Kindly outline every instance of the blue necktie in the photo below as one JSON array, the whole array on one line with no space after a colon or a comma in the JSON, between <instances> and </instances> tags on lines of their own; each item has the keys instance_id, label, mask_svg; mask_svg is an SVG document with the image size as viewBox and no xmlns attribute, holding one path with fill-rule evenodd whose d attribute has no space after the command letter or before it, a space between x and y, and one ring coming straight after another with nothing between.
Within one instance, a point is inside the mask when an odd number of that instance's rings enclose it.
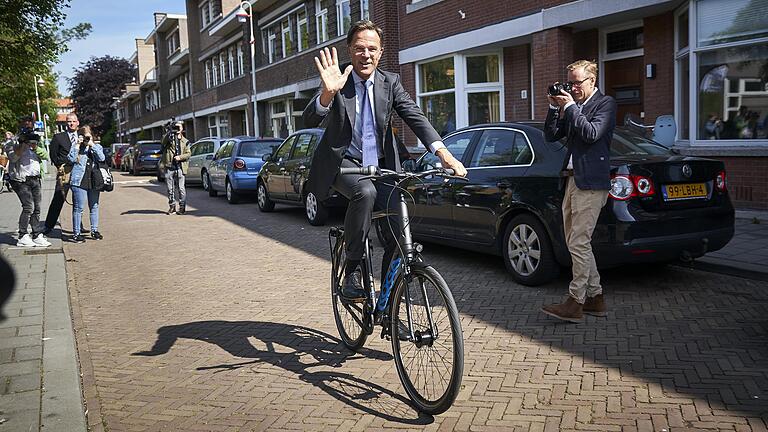
<instances>
[{"instance_id":1,"label":"blue necktie","mask_svg":"<svg viewBox=\"0 0 768 432\"><path fill-rule=\"evenodd\" d=\"M378 155L375 131L373 120L373 115L368 95L368 81L361 81L363 89L362 97L361 120L361 137L363 164L364 167L371 166L378 166Z\"/></svg>"}]
</instances>

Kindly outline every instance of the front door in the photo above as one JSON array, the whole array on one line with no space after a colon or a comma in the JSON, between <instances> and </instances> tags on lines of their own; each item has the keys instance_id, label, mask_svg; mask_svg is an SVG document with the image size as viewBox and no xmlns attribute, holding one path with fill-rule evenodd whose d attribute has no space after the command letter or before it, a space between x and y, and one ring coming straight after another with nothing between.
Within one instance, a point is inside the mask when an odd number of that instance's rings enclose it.
<instances>
[{"instance_id":1,"label":"front door","mask_svg":"<svg viewBox=\"0 0 768 432\"><path fill-rule=\"evenodd\" d=\"M617 124L623 125L626 114L631 114L636 118L643 118L643 98L644 70L643 57L634 57L617 60L608 61L604 63L604 84L605 94L612 96L616 101L618 106L617 113Z\"/></svg>"}]
</instances>

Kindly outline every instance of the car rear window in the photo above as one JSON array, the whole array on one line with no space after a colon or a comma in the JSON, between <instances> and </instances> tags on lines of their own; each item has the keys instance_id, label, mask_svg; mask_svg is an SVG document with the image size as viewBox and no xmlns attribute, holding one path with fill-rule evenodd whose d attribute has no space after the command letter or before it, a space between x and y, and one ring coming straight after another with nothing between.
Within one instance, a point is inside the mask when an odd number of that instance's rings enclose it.
<instances>
[{"instance_id":1,"label":"car rear window","mask_svg":"<svg viewBox=\"0 0 768 432\"><path fill-rule=\"evenodd\" d=\"M141 152L146 153L155 153L160 152L161 148L161 144L159 143L151 143L147 144L140 144L140 148Z\"/></svg>"},{"instance_id":2,"label":"car rear window","mask_svg":"<svg viewBox=\"0 0 768 432\"><path fill-rule=\"evenodd\" d=\"M611 156L653 155L665 155L672 154L671 150L664 146L646 138L630 130L623 127L617 127L614 132L613 139L611 145Z\"/></svg>"},{"instance_id":3,"label":"car rear window","mask_svg":"<svg viewBox=\"0 0 768 432\"><path fill-rule=\"evenodd\" d=\"M260 157L266 154L270 154L273 150L273 146L279 145L280 141L245 141L240 144L239 156L248 157Z\"/></svg>"}]
</instances>

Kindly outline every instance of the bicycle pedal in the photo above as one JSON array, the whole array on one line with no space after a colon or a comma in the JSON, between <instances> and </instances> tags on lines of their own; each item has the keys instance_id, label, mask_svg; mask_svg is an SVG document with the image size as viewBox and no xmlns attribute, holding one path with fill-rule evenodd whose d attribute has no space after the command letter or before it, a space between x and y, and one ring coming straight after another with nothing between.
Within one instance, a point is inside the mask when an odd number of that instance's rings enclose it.
<instances>
[{"instance_id":1,"label":"bicycle pedal","mask_svg":"<svg viewBox=\"0 0 768 432\"><path fill-rule=\"evenodd\" d=\"M380 334L381 339L386 339L384 340L390 341L391 340L391 336L390 333L387 328L383 326L381 330L381 336Z\"/></svg>"}]
</instances>

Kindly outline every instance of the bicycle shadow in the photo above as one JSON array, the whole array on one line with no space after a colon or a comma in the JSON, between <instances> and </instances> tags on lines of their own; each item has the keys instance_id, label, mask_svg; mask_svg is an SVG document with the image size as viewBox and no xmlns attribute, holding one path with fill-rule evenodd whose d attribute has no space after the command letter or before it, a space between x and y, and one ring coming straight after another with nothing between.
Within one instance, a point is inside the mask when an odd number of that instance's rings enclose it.
<instances>
[{"instance_id":1,"label":"bicycle shadow","mask_svg":"<svg viewBox=\"0 0 768 432\"><path fill-rule=\"evenodd\" d=\"M301 381L314 385L336 399L354 408L389 421L415 425L427 425L434 421L434 417L419 412L412 408L408 399L386 388L348 374L325 370L311 371L311 368L341 368L347 361L363 357L389 362L394 358L388 353L363 347L359 353L350 353L339 339L323 332L310 328L279 323L265 322L212 320L165 326L157 330L157 339L150 350L134 352L133 356L158 356L168 353L179 338L194 339L217 345L233 356L252 360L241 362L198 367L199 371L213 370L218 373L266 363L296 374ZM259 349L250 342L248 338L256 338L265 345L267 349Z\"/></svg>"}]
</instances>

